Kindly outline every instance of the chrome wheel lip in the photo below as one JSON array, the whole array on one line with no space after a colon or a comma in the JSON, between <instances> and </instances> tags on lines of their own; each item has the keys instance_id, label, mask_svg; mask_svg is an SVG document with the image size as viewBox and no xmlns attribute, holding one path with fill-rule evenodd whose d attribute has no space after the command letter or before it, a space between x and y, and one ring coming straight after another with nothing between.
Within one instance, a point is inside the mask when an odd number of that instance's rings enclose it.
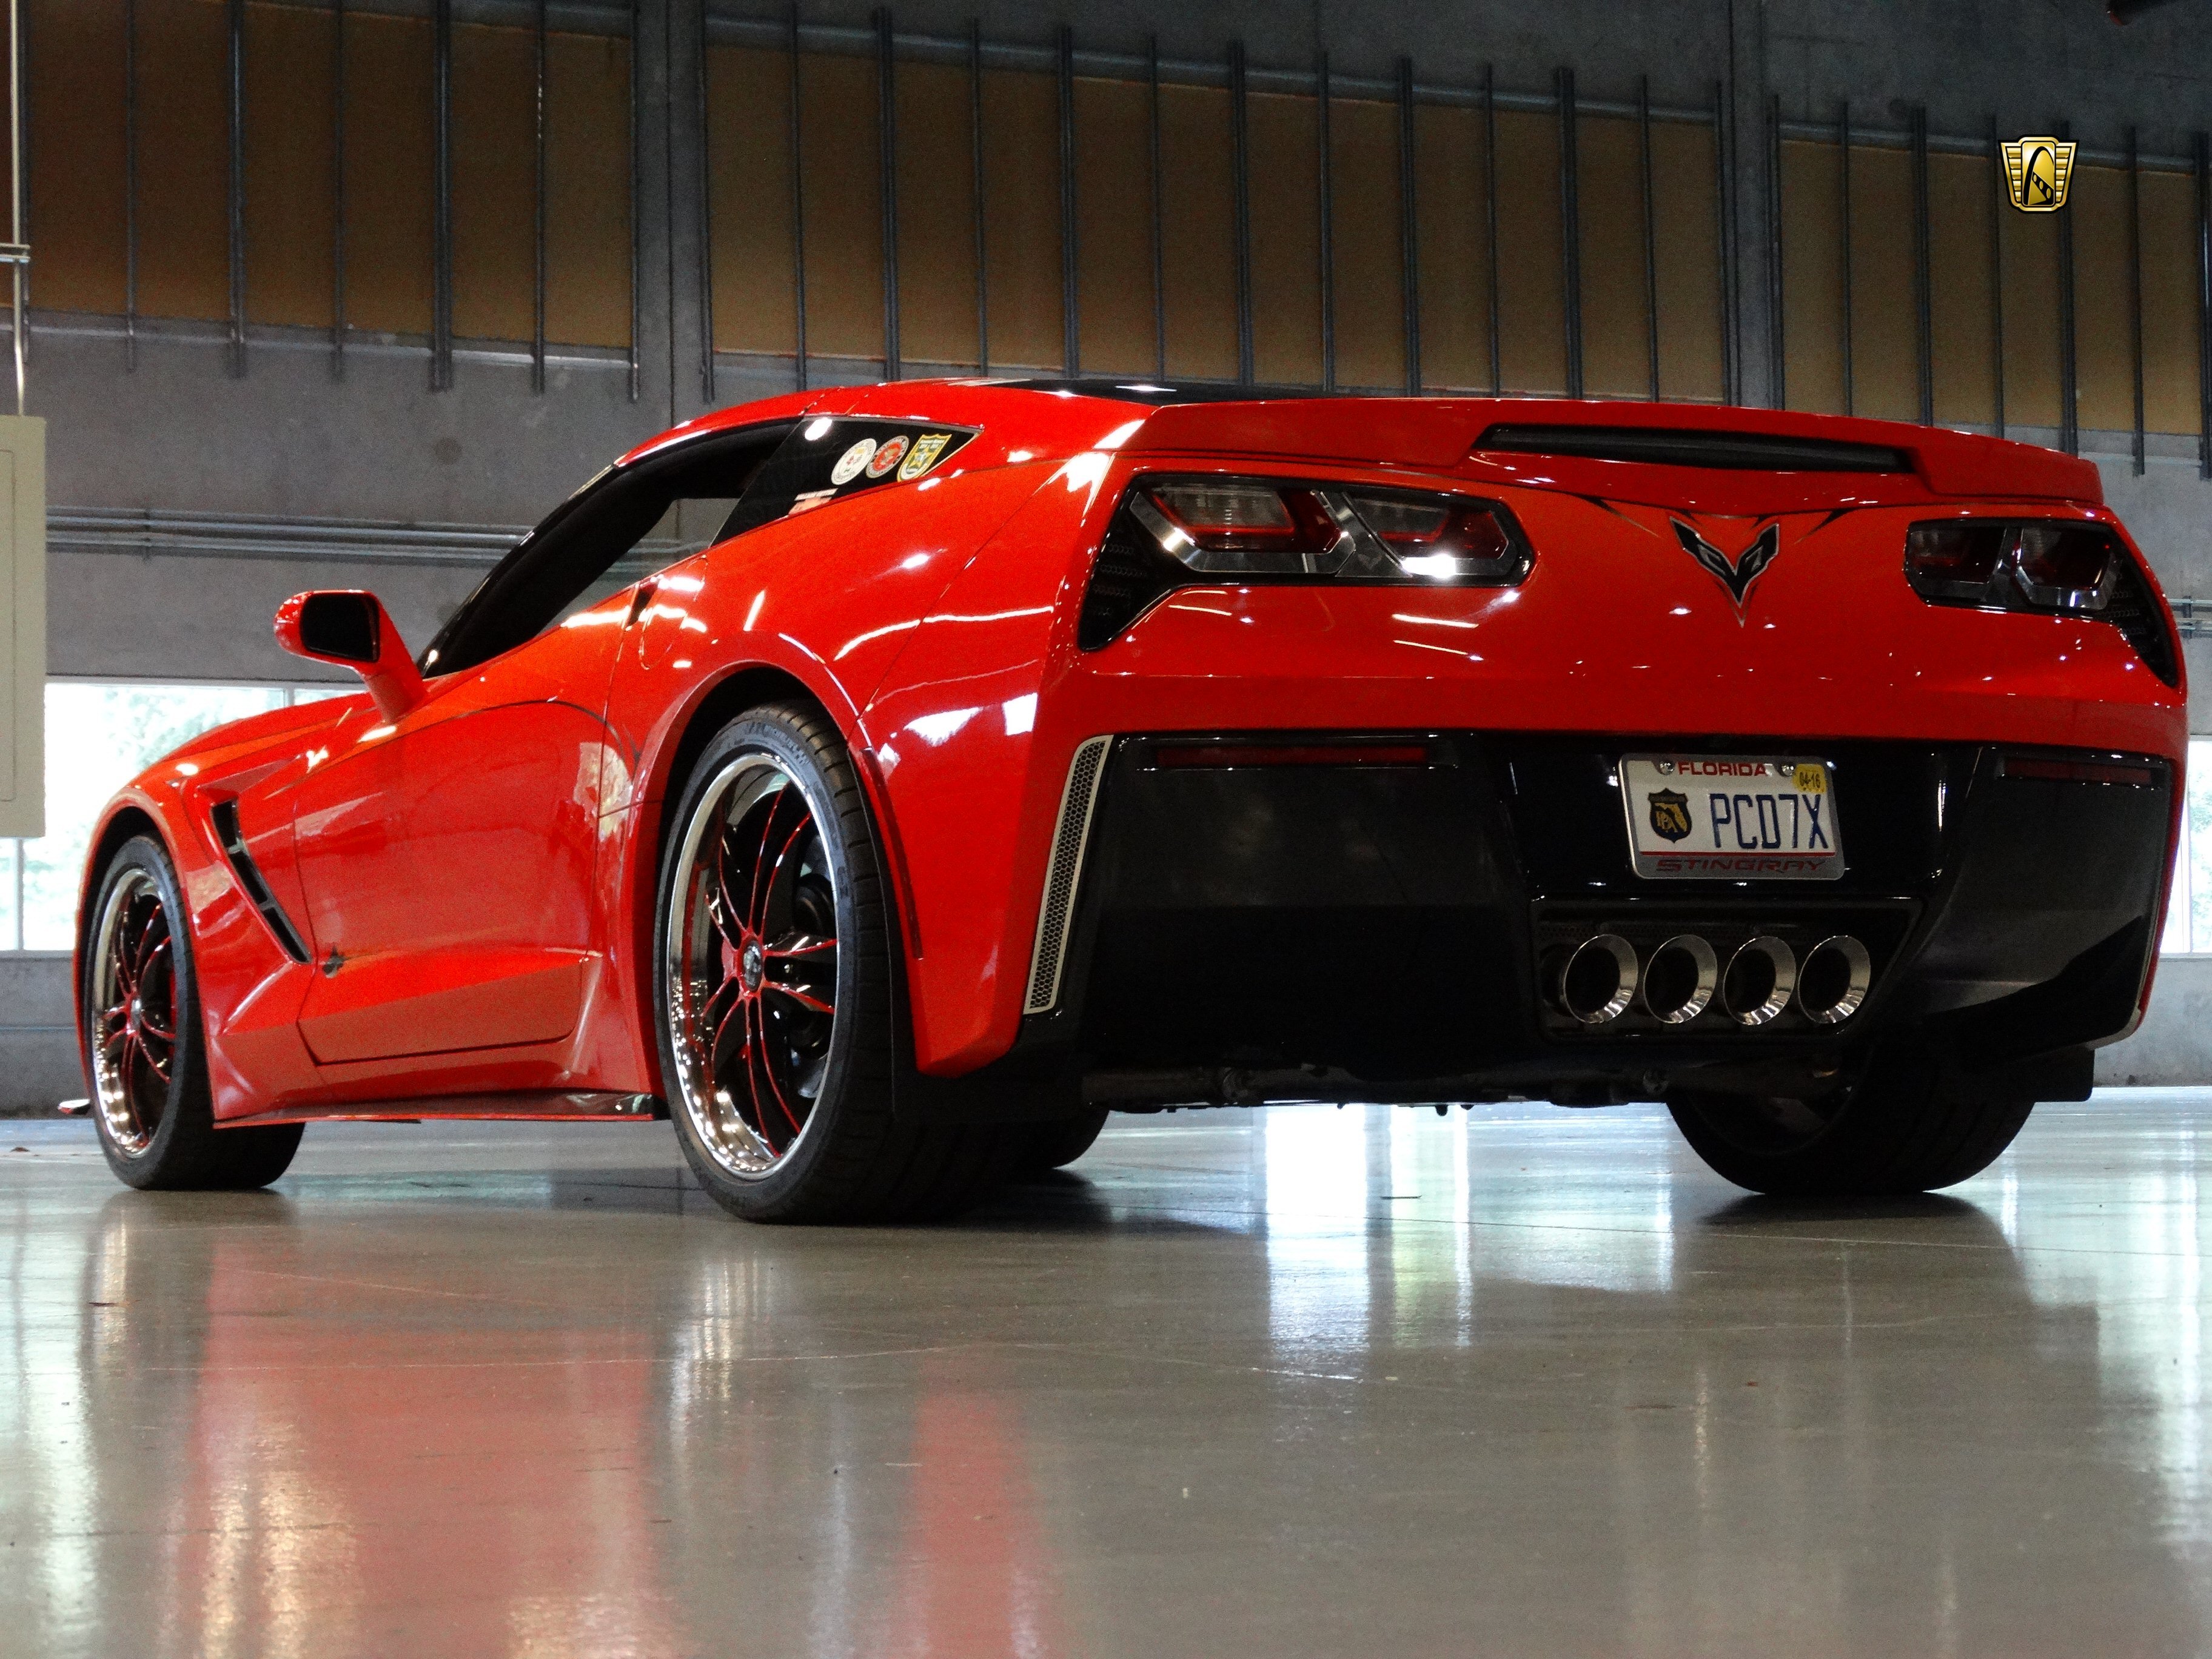
<instances>
[{"instance_id":1,"label":"chrome wheel lip","mask_svg":"<svg viewBox=\"0 0 2212 1659\"><path fill-rule=\"evenodd\" d=\"M174 923L155 878L144 869L131 868L112 887L94 933L88 1018L94 1111L110 1143L125 1157L136 1158L145 1154L159 1129L160 1114L149 1121L137 1097L137 1089L125 1046L122 1064L111 1048L108 1021L114 1007L127 1007L126 1030L137 1030L143 1021L143 986L132 988L126 999L122 991L124 935L133 906L149 898L169 929L170 1002L173 1022L176 1016ZM175 1032L168 1036L173 1069Z\"/></svg>"},{"instance_id":2,"label":"chrome wheel lip","mask_svg":"<svg viewBox=\"0 0 2212 1659\"><path fill-rule=\"evenodd\" d=\"M741 1182L764 1180L788 1164L812 1132L837 1036L834 1004L823 1049L824 1081L795 1135L780 1150L745 1121L730 1091L715 1079L711 1054L701 1055L692 1039L686 1000L699 988L690 983L695 966L687 959L688 935L695 916L690 897L709 836L735 817L787 787L798 793L817 837L827 842L822 826L830 821L811 783L771 751L752 749L731 757L714 775L686 822L673 866L659 949L664 998L660 1016L667 1024L675 1073L671 1081L672 1106L684 1115L701 1146L723 1174ZM756 939L734 954L732 968L750 996L775 983L764 978L766 952ZM821 874L829 884L833 918L839 898L836 872L825 857ZM734 815L731 802L743 794L744 804Z\"/></svg>"}]
</instances>

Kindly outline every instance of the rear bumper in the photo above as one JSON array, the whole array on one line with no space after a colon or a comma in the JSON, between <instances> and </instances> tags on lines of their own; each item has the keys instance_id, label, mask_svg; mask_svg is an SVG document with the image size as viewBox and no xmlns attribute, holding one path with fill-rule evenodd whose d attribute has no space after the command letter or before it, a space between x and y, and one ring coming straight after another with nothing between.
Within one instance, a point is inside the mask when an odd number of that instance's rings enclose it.
<instances>
[{"instance_id":1,"label":"rear bumper","mask_svg":"<svg viewBox=\"0 0 2212 1659\"><path fill-rule=\"evenodd\" d=\"M2148 963L2172 831L2172 769L2161 757L1958 744L1815 742L1765 735L1678 740L1682 751L1819 753L1832 761L1848 870L1834 883L1652 881L1630 868L1613 763L1653 739L1435 732L1322 735L1238 733L1206 741L1301 750L1289 763L1163 766L1158 738L1124 736L1106 754L1052 1008L1026 1016L1014 1053L990 1069L1077 1079L1091 1099L1127 1105L1273 1098L1477 1098L1516 1093L1595 1101L1654 1097L1678 1082L1785 1092L1850 1072L1875 1044L1907 1038L1936 1045L1971 1073L2047 1059L2047 1090L2081 1073L2085 1049L2128 1029ZM1820 939L1846 933L1867 945L1873 980L1863 1006L1838 1024L1817 1024L1796 1005L1756 1029L1739 1025L1717 1008L1671 1026L1637 1003L1601 1026L1583 1025L1557 1006L1550 976L1563 949L1601 933L1626 939L1642 961L1663 939L1686 933L1709 939L1721 959L1754 934L1779 937L1801 955Z\"/></svg>"}]
</instances>

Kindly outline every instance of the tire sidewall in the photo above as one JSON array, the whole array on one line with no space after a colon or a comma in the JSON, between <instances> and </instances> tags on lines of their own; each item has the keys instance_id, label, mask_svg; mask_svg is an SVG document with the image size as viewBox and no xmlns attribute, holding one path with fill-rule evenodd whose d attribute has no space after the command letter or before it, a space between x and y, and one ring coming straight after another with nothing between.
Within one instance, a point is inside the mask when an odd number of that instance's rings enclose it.
<instances>
[{"instance_id":1,"label":"tire sidewall","mask_svg":"<svg viewBox=\"0 0 2212 1659\"><path fill-rule=\"evenodd\" d=\"M118 1178L133 1188L145 1189L176 1185L195 1172L183 1170L180 1142L201 1139L185 1121L194 1109L208 1110L203 1024L189 915L167 849L149 837L140 836L125 843L112 857L85 921L87 946L96 945L96 933L114 889L134 869L149 874L170 919L173 973L178 986L178 1025L168 1090L159 1121L144 1151L131 1154L114 1142L99 1103L93 1049L99 1031L98 967L88 950L86 972L80 990L83 1057L88 1086L93 1091L93 1115L104 1157Z\"/></svg>"},{"instance_id":2,"label":"tire sidewall","mask_svg":"<svg viewBox=\"0 0 2212 1659\"><path fill-rule=\"evenodd\" d=\"M858 890L864 869L872 874L872 848L850 845L836 804L842 784L850 787L849 764L842 750L806 728L820 725L779 707L739 715L716 735L692 768L675 811L668 817L660 854L651 947L655 1038L671 1116L687 1160L702 1184L726 1207L747 1218L773 1218L799 1202L818 1166L831 1152L851 1096L859 1049L873 1014L861 996L863 954L880 944L863 938ZM669 1009L672 1005L667 945L677 866L693 821L729 763L748 754L763 754L783 767L802 789L832 867L839 942L835 1024L823 1085L799 1144L775 1168L758 1176L738 1176L725 1168L702 1141L682 1096Z\"/></svg>"}]
</instances>

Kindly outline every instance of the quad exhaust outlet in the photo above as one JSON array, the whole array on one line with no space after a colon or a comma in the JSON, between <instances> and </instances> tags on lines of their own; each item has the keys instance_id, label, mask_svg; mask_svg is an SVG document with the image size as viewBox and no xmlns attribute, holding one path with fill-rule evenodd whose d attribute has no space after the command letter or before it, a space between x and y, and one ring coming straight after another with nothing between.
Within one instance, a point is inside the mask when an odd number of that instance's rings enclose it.
<instances>
[{"instance_id":1,"label":"quad exhaust outlet","mask_svg":"<svg viewBox=\"0 0 2212 1659\"><path fill-rule=\"evenodd\" d=\"M1614 933L1598 933L1554 957L1547 988L1556 1008L1585 1027L1609 1025L1640 1002L1648 1016L1668 1028L1685 1027L1714 1008L1738 1026L1752 1030L1770 1024L1793 1008L1815 1026L1838 1026L1859 1011L1870 990L1874 968L1868 947L1850 934L1822 938L1800 958L1788 941L1771 934L1757 935L1734 947L1724 960L1709 939L1690 933L1668 937L1640 958L1631 942Z\"/></svg>"}]
</instances>

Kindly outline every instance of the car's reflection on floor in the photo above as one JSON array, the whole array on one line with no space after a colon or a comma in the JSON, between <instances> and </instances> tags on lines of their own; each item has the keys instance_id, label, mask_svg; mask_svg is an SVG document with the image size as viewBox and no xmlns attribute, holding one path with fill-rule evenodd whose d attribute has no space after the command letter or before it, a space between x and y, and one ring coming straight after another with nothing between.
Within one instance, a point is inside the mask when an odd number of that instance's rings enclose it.
<instances>
[{"instance_id":1,"label":"car's reflection on floor","mask_svg":"<svg viewBox=\"0 0 2212 1659\"><path fill-rule=\"evenodd\" d=\"M666 1129L321 1128L277 1193L205 1197L115 1193L76 1125L0 1134L0 1604L27 1653L343 1653L1799 1652L2193 1650L2211 1631L2197 1140L2212 1101L2140 1094L2046 1110L1992 1174L1945 1197L1844 1211L1747 1201L1698 1170L1660 1113L1293 1109L1118 1121L1090 1158L945 1230L774 1231L730 1223L680 1180Z\"/></svg>"}]
</instances>

